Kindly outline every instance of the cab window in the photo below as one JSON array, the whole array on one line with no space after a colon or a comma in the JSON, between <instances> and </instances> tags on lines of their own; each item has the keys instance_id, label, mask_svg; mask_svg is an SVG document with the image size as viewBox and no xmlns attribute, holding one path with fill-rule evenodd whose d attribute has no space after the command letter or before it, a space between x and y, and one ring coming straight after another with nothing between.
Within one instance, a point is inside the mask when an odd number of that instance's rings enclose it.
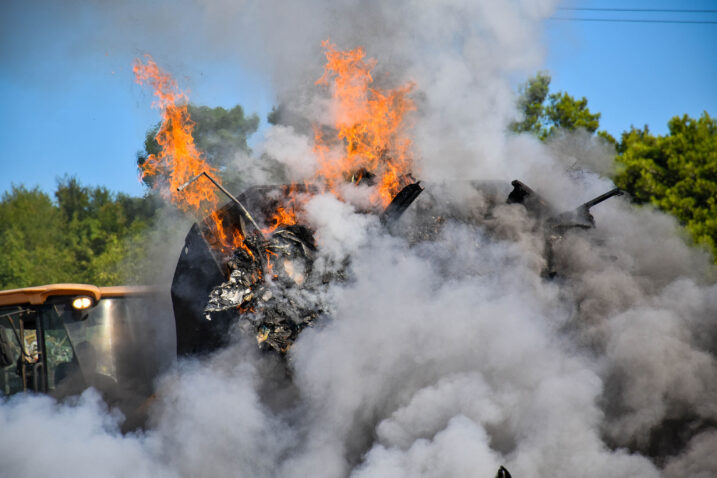
<instances>
[{"instance_id":1,"label":"cab window","mask_svg":"<svg viewBox=\"0 0 717 478\"><path fill-rule=\"evenodd\" d=\"M36 312L33 308L13 306L0 308L0 395L9 395L26 390L39 391L44 390L45 378L41 356L41 348L42 340L38 341L37 316Z\"/></svg>"}]
</instances>

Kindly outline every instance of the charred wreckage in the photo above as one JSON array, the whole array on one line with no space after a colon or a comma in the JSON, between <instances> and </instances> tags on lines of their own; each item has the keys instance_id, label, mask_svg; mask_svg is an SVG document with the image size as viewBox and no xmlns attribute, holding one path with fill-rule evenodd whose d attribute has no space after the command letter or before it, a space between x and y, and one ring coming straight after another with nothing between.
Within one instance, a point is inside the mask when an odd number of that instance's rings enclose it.
<instances>
[{"instance_id":1,"label":"charred wreckage","mask_svg":"<svg viewBox=\"0 0 717 478\"><path fill-rule=\"evenodd\" d=\"M211 215L193 225L187 235L173 278L171 293L177 332L177 355L190 355L210 352L226 344L230 329L235 328L254 336L260 349L284 355L304 328L312 326L326 313L321 292L329 282L345 280L345 274L341 271L328 274L315 271L313 265L318 252L312 229L292 221L263 231L252 216L252 212L265 223L279 210L292 203L296 195L316 193L316 189L310 185L254 186L235 197L204 171L182 187L205 175L231 200ZM594 228L596 223L589 209L610 198L624 194L617 187L567 212L560 212L523 182L514 179L510 193L507 185L491 186L495 203L519 204L524 206L544 235L546 260L545 277L549 279L557 274L552 257L554 247L570 230ZM409 176L407 183L380 214L381 224L394 231L399 220L424 190L423 184ZM426 240L436 235L449 212L442 213L432 206L424 207L418 213L422 220L413 232L414 241ZM484 183L472 182L469 187L482 191L486 188ZM224 231L233 231L238 240L228 241ZM371 181L371 175L363 175L362 181Z\"/></svg>"},{"instance_id":2,"label":"charred wreckage","mask_svg":"<svg viewBox=\"0 0 717 478\"><path fill-rule=\"evenodd\" d=\"M234 197L205 172L189 181L204 175L227 195L230 201L214 213L193 225L187 235L173 278L171 295L175 318L178 355L191 355L211 352L226 344L232 328L255 338L260 349L283 357L302 331L329 315L321 294L329 283L346 280L347 265L329 273L318 271L314 264L318 251L313 232L309 227L290 221L269 229L261 229L249 210L264 222L295 200L296 195L316 193L317 189L310 185L255 186ZM589 209L610 198L624 194L617 187L569 211L561 212L520 180L514 180L510 185L470 182L466 186L490 195L494 204L518 204L523 206L542 234L545 242L546 265L543 274L548 281L558 274L553 261L553 250L569 230L595 228L595 221ZM436 238L447 218L456 217L441 201L441 186L429 189L426 199L414 206L417 221L410 226L409 244ZM400 233L399 220L426 188L412 177L379 215L380 223L391 232ZM495 478L511 478L510 472L501 465ZM229 248L225 231L233 231L235 239ZM371 175L361 174L359 181L371 181Z\"/></svg>"}]
</instances>

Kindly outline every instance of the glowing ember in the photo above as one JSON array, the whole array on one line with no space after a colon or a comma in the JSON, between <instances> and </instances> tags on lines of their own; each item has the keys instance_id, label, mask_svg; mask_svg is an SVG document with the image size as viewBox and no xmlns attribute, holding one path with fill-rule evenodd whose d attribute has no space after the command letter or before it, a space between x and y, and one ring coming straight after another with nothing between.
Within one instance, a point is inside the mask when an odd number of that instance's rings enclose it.
<instances>
[{"instance_id":1,"label":"glowing ember","mask_svg":"<svg viewBox=\"0 0 717 478\"><path fill-rule=\"evenodd\" d=\"M345 145L340 163L329 157L327 140L318 128L315 133L315 151L319 159L320 169L317 176L325 181L330 189L336 193L336 184L368 175L374 178L377 188L376 202L385 207L404 185L409 182L407 175L412 171L411 141L406 134L404 118L406 113L416 108L408 96L414 85L409 83L395 89L384 91L370 86L373 81L371 72L377 61L365 58L365 52L361 47L347 51L339 51L327 40L321 44L325 48L327 61L323 76L315 83L330 86L335 106L335 128L338 132L336 139Z\"/></svg>"},{"instance_id":2,"label":"glowing ember","mask_svg":"<svg viewBox=\"0 0 717 478\"><path fill-rule=\"evenodd\" d=\"M280 206L279 206L276 212L271 220L272 224L269 230L269 233L277 228L277 227L285 225L293 225L297 223L296 212L292 209L286 209Z\"/></svg>"}]
</instances>

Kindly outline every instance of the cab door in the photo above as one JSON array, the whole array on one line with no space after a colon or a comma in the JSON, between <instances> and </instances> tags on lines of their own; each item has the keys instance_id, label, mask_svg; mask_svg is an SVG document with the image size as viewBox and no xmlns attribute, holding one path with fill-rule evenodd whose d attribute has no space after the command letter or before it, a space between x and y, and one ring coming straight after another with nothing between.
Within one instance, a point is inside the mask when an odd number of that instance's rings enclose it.
<instances>
[{"instance_id":1,"label":"cab door","mask_svg":"<svg viewBox=\"0 0 717 478\"><path fill-rule=\"evenodd\" d=\"M0 394L8 396L20 392L30 391L47 392L47 370L44 358L45 346L42 325L38 317L37 311L30 307L6 307L0 309Z\"/></svg>"}]
</instances>

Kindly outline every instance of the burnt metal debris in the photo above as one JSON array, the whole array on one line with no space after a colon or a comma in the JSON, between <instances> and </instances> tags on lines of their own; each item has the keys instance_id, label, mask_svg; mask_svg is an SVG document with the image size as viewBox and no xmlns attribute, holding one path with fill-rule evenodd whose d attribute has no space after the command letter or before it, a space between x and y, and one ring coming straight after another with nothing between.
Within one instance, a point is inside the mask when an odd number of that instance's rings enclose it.
<instances>
[{"instance_id":1,"label":"burnt metal debris","mask_svg":"<svg viewBox=\"0 0 717 478\"><path fill-rule=\"evenodd\" d=\"M513 189L507 198L506 203L511 204L522 204L531 214L540 219L554 215L556 212L551 205L532 189L522 182L516 179L511 182Z\"/></svg>"},{"instance_id":2,"label":"burnt metal debris","mask_svg":"<svg viewBox=\"0 0 717 478\"><path fill-rule=\"evenodd\" d=\"M311 191L311 187L304 185L285 186L256 186L250 188L203 220L194 224L188 233L177 264L171 286L171 294L177 332L177 353L181 356L207 353L228 344L231 329L237 321L237 311L212 311L210 320L206 320L205 308L208 304L212 290L229 281L233 270L245 270L243 280L254 287L256 278L251 279L252 272L264 274L267 265L266 252L267 242L273 249L280 250L280 238L289 235L277 230L268 238L253 227L239 204L258 218L270 218L277 208L277 204L287 204L291 194L302 194ZM254 255L248 259L232 247L227 250L226 241L218 231L215 220L221 224L223 230L243 235L245 245ZM211 306L218 310L220 302Z\"/></svg>"},{"instance_id":3,"label":"burnt metal debris","mask_svg":"<svg viewBox=\"0 0 717 478\"><path fill-rule=\"evenodd\" d=\"M243 204L209 174L205 171L203 171L196 175L183 184L176 188L178 192L180 192L197 180L203 176L204 176L208 179L234 203L238 207L245 219L249 221L253 226L257 234L262 235L262 231L261 230L249 212ZM240 225L242 234L246 235L246 231Z\"/></svg>"},{"instance_id":4,"label":"burnt metal debris","mask_svg":"<svg viewBox=\"0 0 717 478\"><path fill-rule=\"evenodd\" d=\"M421 193L424 188L420 185L420 181L417 181L406 186L399 191L383 212L380 217L381 222L385 225L390 225L398 221L403 214Z\"/></svg>"},{"instance_id":5,"label":"burnt metal debris","mask_svg":"<svg viewBox=\"0 0 717 478\"><path fill-rule=\"evenodd\" d=\"M557 213L556 209L529 187L517 179L511 182L513 188L506 202L510 204L521 204L542 224L545 237L547 262L545 275L552 278L557 275L554 262L554 250L556 246L564 237L567 232L572 229L589 229L595 227L595 220L590 212L591 208L615 196L619 196L625 194L618 188L614 188L582 204L573 210Z\"/></svg>"},{"instance_id":6,"label":"burnt metal debris","mask_svg":"<svg viewBox=\"0 0 717 478\"><path fill-rule=\"evenodd\" d=\"M285 354L303 329L312 325L324 312L321 290L331 280L343 280L342 270L330 276L314 274L313 265L317 250L312 231L307 227L299 224L282 226L267 234L252 233L246 236L239 247L232 251L231 256L220 260L225 273L225 279L211 288L202 310L205 322L218 324L215 329L226 332L234 323L243 331L255 337L260 348ZM387 227L396 222L423 191L419 181L406 185L393 199L389 205L379 216L382 223ZM232 197L234 204L240 207L238 219L252 218L239 200ZM231 220L231 215L224 211L220 216Z\"/></svg>"},{"instance_id":7,"label":"burnt metal debris","mask_svg":"<svg viewBox=\"0 0 717 478\"><path fill-rule=\"evenodd\" d=\"M281 186L258 186L249 189L236 198L228 194L232 201L214 213L225 230L235 230L242 234L243 242L231 250L224 248L213 222L207 219L193 225L187 236L172 284L172 298L177 329L177 348L180 355L209 352L227 344L231 329L235 327L255 337L260 348L285 354L303 329L313 325L328 313L323 298L327 283L345 280L348 262L341 265L339 271L317 273L314 268L317 249L312 230L301 224L279 226L271 232L261 231L251 214L265 223L278 208L293 202L293 195L317 191L312 185L285 185ZM569 211L561 213L525 183L514 179L511 192L505 183L481 182L464 182L448 185L447 197L460 188L471 189L482 206L466 209L464 201L454 207L441 192L440 187L431 187L425 200L419 201L413 209L412 220L401 222L409 242L414 244L436 237L447 219L483 224L492 221L492 208L502 202L523 205L533 217L545 238L547 267L544 272L547 277L555 277L553 249L569 229L590 229L596 225L589 209L622 192L615 188ZM379 216L381 223L392 232L400 231L399 220L424 191L422 183L411 179ZM352 179L354 183L371 182L371 174L360 170Z\"/></svg>"},{"instance_id":8,"label":"burnt metal debris","mask_svg":"<svg viewBox=\"0 0 717 478\"><path fill-rule=\"evenodd\" d=\"M511 184L513 188L506 202L510 204L522 204L534 216L545 223L545 225L557 232L562 233L571 228L591 228L595 226L594 218L590 213L591 208L614 196L619 196L624 194L619 188L615 188L584 203L573 210L560 213L551 205L533 190L519 180L514 180Z\"/></svg>"},{"instance_id":9,"label":"burnt metal debris","mask_svg":"<svg viewBox=\"0 0 717 478\"><path fill-rule=\"evenodd\" d=\"M504 466L500 466L500 467L498 471L495 476L495 478L512 478L511 474L510 473Z\"/></svg>"},{"instance_id":10,"label":"burnt metal debris","mask_svg":"<svg viewBox=\"0 0 717 478\"><path fill-rule=\"evenodd\" d=\"M266 238L254 236L244 240L244 247L237 248L227 263L230 279L211 290L204 312L206 320L212 320L214 315L229 312L240 320L239 327L255 336L259 347L285 353L301 331L312 324L322 311L322 305L317 298L320 294L314 293L319 285L311 274L316 248L312 232L303 225L290 225L276 229Z\"/></svg>"},{"instance_id":11,"label":"burnt metal debris","mask_svg":"<svg viewBox=\"0 0 717 478\"><path fill-rule=\"evenodd\" d=\"M554 229L563 230L576 227L585 229L595 227L594 217L590 214L590 208L614 196L619 196L624 194L619 188L615 188L584 203L573 210L562 213L549 219L550 224Z\"/></svg>"}]
</instances>

